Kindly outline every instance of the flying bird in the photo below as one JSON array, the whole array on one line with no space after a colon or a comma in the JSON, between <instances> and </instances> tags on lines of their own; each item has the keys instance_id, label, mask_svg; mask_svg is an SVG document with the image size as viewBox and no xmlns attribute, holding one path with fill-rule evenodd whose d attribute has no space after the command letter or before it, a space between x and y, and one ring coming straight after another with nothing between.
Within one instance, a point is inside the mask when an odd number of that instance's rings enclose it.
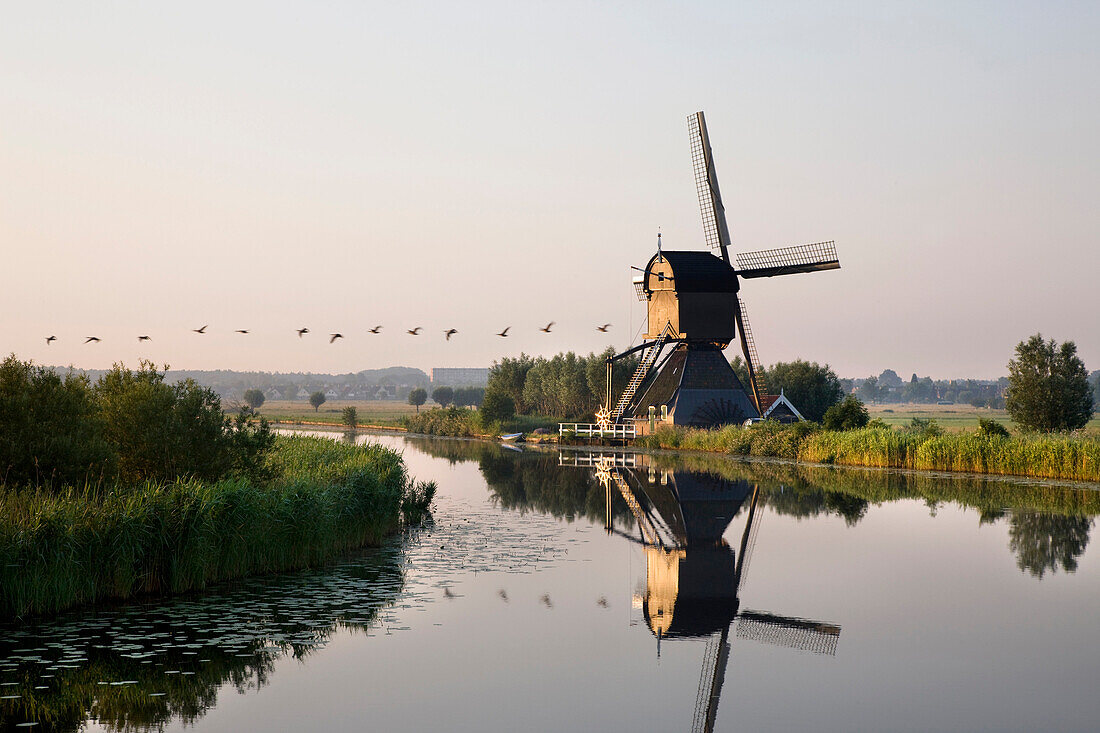
<instances>
[{"instance_id":1,"label":"flying bird","mask_svg":"<svg viewBox=\"0 0 1100 733\"><path fill-rule=\"evenodd\" d=\"M137 338L139 342L146 341L150 341L151 337L147 335L141 335L137 337Z\"/></svg>"},{"instance_id":2,"label":"flying bird","mask_svg":"<svg viewBox=\"0 0 1100 733\"><path fill-rule=\"evenodd\" d=\"M89 336L84 343L86 343L85 344L94 342L98 342L101 340L97 337L93 336Z\"/></svg>"},{"instance_id":3,"label":"flying bird","mask_svg":"<svg viewBox=\"0 0 1100 733\"><path fill-rule=\"evenodd\" d=\"M234 332L241 334L249 334L249 330L242 329L238 329Z\"/></svg>"},{"instance_id":4,"label":"flying bird","mask_svg":"<svg viewBox=\"0 0 1100 733\"><path fill-rule=\"evenodd\" d=\"M297 330L298 335L300 338L305 334L309 333L309 329L304 327L302 328Z\"/></svg>"},{"instance_id":5,"label":"flying bird","mask_svg":"<svg viewBox=\"0 0 1100 733\"><path fill-rule=\"evenodd\" d=\"M373 334L379 334L383 326L379 325L371 329L369 329L369 332Z\"/></svg>"},{"instance_id":6,"label":"flying bird","mask_svg":"<svg viewBox=\"0 0 1100 733\"><path fill-rule=\"evenodd\" d=\"M551 329L555 324L555 322L551 321L552 322L548 323L546 327L538 329L541 331L545 333L551 333Z\"/></svg>"},{"instance_id":7,"label":"flying bird","mask_svg":"<svg viewBox=\"0 0 1100 733\"><path fill-rule=\"evenodd\" d=\"M51 335L51 336L45 338L47 345L50 345L52 341L57 340L55 336Z\"/></svg>"},{"instance_id":8,"label":"flying bird","mask_svg":"<svg viewBox=\"0 0 1100 733\"><path fill-rule=\"evenodd\" d=\"M457 333L457 329L452 328L445 331L446 340L450 340L451 336Z\"/></svg>"},{"instance_id":9,"label":"flying bird","mask_svg":"<svg viewBox=\"0 0 1100 733\"><path fill-rule=\"evenodd\" d=\"M416 336L422 328L422 327L418 326L414 328L406 331L409 333L407 334Z\"/></svg>"},{"instance_id":10,"label":"flying bird","mask_svg":"<svg viewBox=\"0 0 1100 733\"><path fill-rule=\"evenodd\" d=\"M196 329L191 329L195 332L199 334L204 334L206 329L209 326L205 325L203 327Z\"/></svg>"},{"instance_id":11,"label":"flying bird","mask_svg":"<svg viewBox=\"0 0 1100 733\"><path fill-rule=\"evenodd\" d=\"M501 337L507 337L510 326L505 328L502 332L495 334Z\"/></svg>"},{"instance_id":12,"label":"flying bird","mask_svg":"<svg viewBox=\"0 0 1100 733\"><path fill-rule=\"evenodd\" d=\"M343 338L343 335L339 333L334 333L330 334L330 344L336 342L334 341L340 338Z\"/></svg>"},{"instance_id":13,"label":"flying bird","mask_svg":"<svg viewBox=\"0 0 1100 733\"><path fill-rule=\"evenodd\" d=\"M606 323L601 326L597 326L596 329L597 330L604 333L608 332L608 330L612 324L608 323Z\"/></svg>"}]
</instances>

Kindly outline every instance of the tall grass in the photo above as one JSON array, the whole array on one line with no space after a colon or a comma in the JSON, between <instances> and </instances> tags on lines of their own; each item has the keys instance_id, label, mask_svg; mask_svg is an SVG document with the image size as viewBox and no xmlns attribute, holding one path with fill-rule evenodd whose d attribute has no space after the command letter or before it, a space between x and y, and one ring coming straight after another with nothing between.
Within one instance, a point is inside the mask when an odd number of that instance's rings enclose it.
<instances>
[{"instance_id":1,"label":"tall grass","mask_svg":"<svg viewBox=\"0 0 1100 733\"><path fill-rule=\"evenodd\" d=\"M847 431L825 431L806 422L790 426L764 424L747 429L731 426L715 430L663 428L639 441L651 448L674 448L715 452L737 455L778 457L808 462L860 466L967 472L1100 482L1100 440L1088 436L1039 434L1004 437L975 432L942 434L931 432L908 432L879 427Z\"/></svg>"},{"instance_id":2,"label":"tall grass","mask_svg":"<svg viewBox=\"0 0 1100 733\"><path fill-rule=\"evenodd\" d=\"M400 524L403 507L409 516L425 511L435 487L429 484L412 485L399 454L379 446L356 447L320 438L280 436L271 459L276 478L264 486L242 479L207 482L188 480L91 491L69 488L59 491L4 489L0 495L0 617L55 612L71 606L146 593L175 593L201 589L212 583L252 574L316 565L345 550L378 543Z\"/></svg>"}]
</instances>

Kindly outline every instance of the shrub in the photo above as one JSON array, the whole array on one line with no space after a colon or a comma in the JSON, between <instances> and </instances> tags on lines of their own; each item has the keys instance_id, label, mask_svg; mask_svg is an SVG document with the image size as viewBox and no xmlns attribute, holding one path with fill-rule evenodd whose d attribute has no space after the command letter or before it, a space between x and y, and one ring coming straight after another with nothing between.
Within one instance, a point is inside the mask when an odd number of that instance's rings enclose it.
<instances>
[{"instance_id":1,"label":"shrub","mask_svg":"<svg viewBox=\"0 0 1100 733\"><path fill-rule=\"evenodd\" d=\"M0 484L55 486L63 484L80 485L114 477L118 457L103 435L103 425L87 379L70 373L63 379L51 370L20 361L13 354L0 363Z\"/></svg>"},{"instance_id":2,"label":"shrub","mask_svg":"<svg viewBox=\"0 0 1100 733\"><path fill-rule=\"evenodd\" d=\"M869 421L869 414L863 403L853 395L849 395L840 402L829 407L824 414L823 423L825 428L831 430L850 430L865 427Z\"/></svg>"},{"instance_id":3,"label":"shrub","mask_svg":"<svg viewBox=\"0 0 1100 733\"><path fill-rule=\"evenodd\" d=\"M259 389L248 389L243 394L243 400L254 410L259 409L265 402L265 394Z\"/></svg>"},{"instance_id":4,"label":"shrub","mask_svg":"<svg viewBox=\"0 0 1100 733\"><path fill-rule=\"evenodd\" d=\"M344 425L354 430L358 426L357 409L353 406L345 406L342 411L342 421Z\"/></svg>"},{"instance_id":5,"label":"shrub","mask_svg":"<svg viewBox=\"0 0 1100 733\"><path fill-rule=\"evenodd\" d=\"M105 438L114 448L118 457L118 473L122 483L135 483L146 480L169 481L189 477L212 481L236 474L262 479L264 457L275 441L264 419L254 428L242 412L232 421L224 416L219 398L213 390L198 385L191 379L173 385L166 382L164 373L147 361L142 361L138 371L132 371L119 364L102 376L92 390L103 422Z\"/></svg>"},{"instance_id":6,"label":"shrub","mask_svg":"<svg viewBox=\"0 0 1100 733\"><path fill-rule=\"evenodd\" d=\"M1000 423L992 419L984 418L979 418L978 434L988 437L1001 437L1006 438L1010 437L1010 433L1006 427Z\"/></svg>"},{"instance_id":7,"label":"shrub","mask_svg":"<svg viewBox=\"0 0 1100 733\"><path fill-rule=\"evenodd\" d=\"M902 427L902 432L924 438L941 436L944 432L941 426L933 419L928 419L913 417L908 426Z\"/></svg>"}]
</instances>

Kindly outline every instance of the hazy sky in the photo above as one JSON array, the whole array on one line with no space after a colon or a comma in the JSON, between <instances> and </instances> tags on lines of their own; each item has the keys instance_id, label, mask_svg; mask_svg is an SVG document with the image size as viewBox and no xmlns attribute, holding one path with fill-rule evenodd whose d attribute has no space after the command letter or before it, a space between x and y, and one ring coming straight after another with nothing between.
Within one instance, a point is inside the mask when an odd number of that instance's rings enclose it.
<instances>
[{"instance_id":1,"label":"hazy sky","mask_svg":"<svg viewBox=\"0 0 1100 733\"><path fill-rule=\"evenodd\" d=\"M391 3L34 3L5 3L0 31L0 350L44 363L100 367L145 356L176 367L345 372L384 366L486 366L501 355L601 350L610 340L594 326L611 321L610 342L622 349L634 342L645 315L631 288L631 265L645 265L660 227L668 250L704 247L687 140L686 116L705 109L735 250L755 250L834 238L842 270L746 282L742 290L763 362L801 358L830 363L842 376L861 376L887 368L936 376L1001 376L1015 344L1032 333L1076 342L1088 368L1100 369L1100 309L1093 289L1100 273L1100 6L1096 3ZM558 323L550 336L536 330L552 319Z\"/></svg>"}]
</instances>

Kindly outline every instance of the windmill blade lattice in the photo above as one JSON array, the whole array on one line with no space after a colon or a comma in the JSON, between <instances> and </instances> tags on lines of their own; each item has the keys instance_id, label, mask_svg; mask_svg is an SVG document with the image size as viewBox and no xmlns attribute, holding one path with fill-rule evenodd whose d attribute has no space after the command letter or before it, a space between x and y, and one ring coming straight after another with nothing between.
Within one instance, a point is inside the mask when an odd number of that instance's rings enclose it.
<instances>
[{"instance_id":1,"label":"windmill blade lattice","mask_svg":"<svg viewBox=\"0 0 1100 733\"><path fill-rule=\"evenodd\" d=\"M737 638L751 640L834 656L841 629L838 625L747 610L738 615L736 634Z\"/></svg>"},{"instance_id":2,"label":"windmill blade lattice","mask_svg":"<svg viewBox=\"0 0 1100 733\"><path fill-rule=\"evenodd\" d=\"M834 241L821 242L790 247L741 253L736 256L737 276L744 278L755 278L836 269L840 269Z\"/></svg>"},{"instance_id":3,"label":"windmill blade lattice","mask_svg":"<svg viewBox=\"0 0 1100 733\"><path fill-rule=\"evenodd\" d=\"M710 248L722 250L723 259L729 262L728 250L730 240L711 150L704 115L701 111L688 116L690 146L698 197L703 224L705 242Z\"/></svg>"}]
</instances>

